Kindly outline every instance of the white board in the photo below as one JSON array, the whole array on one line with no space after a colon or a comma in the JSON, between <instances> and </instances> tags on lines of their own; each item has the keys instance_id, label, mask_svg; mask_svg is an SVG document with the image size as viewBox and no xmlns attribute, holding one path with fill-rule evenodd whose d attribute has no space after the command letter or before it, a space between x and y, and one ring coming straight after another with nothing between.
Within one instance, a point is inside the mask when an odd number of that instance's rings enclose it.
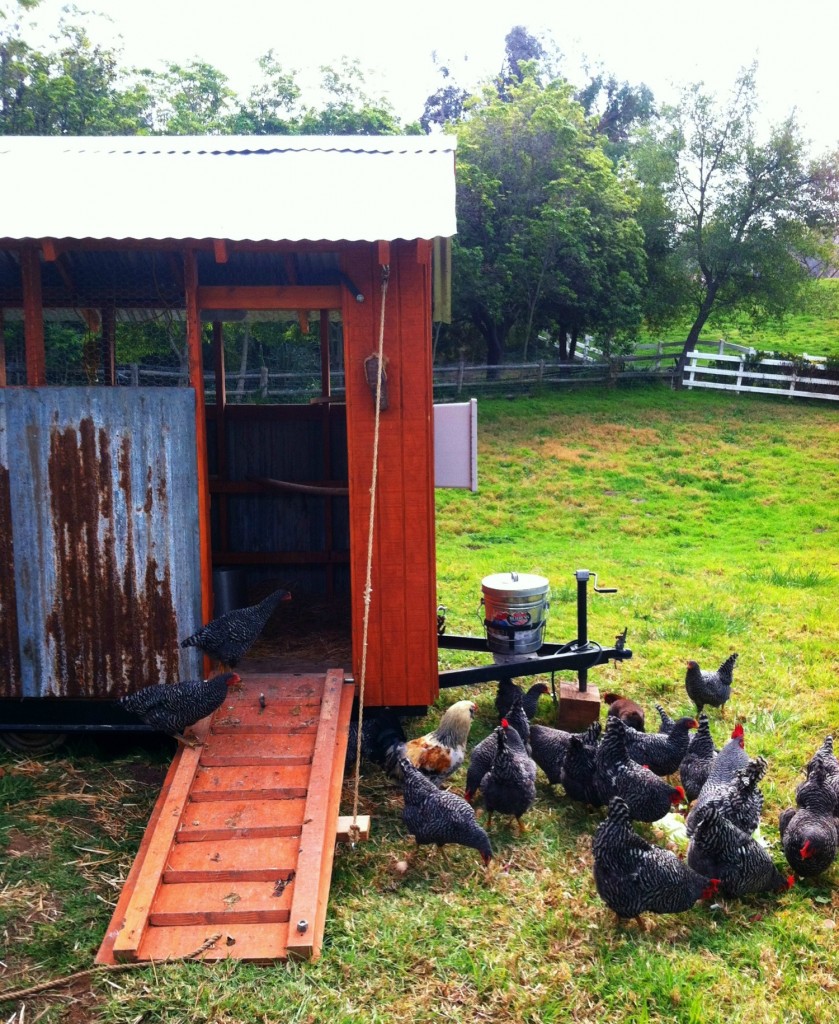
<instances>
[{"instance_id":1,"label":"white board","mask_svg":"<svg viewBox=\"0 0 839 1024\"><path fill-rule=\"evenodd\" d=\"M435 487L467 488L476 493L478 486L477 459L477 399L473 398L467 402L438 404L433 405L434 417L434 439Z\"/></svg>"}]
</instances>

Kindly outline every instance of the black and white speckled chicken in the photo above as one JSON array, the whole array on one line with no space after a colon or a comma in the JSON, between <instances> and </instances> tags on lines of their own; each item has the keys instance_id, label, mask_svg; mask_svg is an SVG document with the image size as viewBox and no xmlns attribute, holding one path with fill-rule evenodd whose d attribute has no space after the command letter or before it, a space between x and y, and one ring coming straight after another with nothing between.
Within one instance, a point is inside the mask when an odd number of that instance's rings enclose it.
<instances>
[{"instance_id":1,"label":"black and white speckled chicken","mask_svg":"<svg viewBox=\"0 0 839 1024\"><path fill-rule=\"evenodd\" d=\"M710 730L708 714L701 712L698 718L698 727L696 732L691 736L687 751L679 767L680 780L687 798L691 802L697 799L706 781L717 752Z\"/></svg>"},{"instance_id":2,"label":"black and white speckled chicken","mask_svg":"<svg viewBox=\"0 0 839 1024\"><path fill-rule=\"evenodd\" d=\"M361 732L361 755L363 759L374 763L383 768L387 768L388 754L408 741L400 718L391 709L383 709L373 713L368 712L363 718ZM355 765L358 747L358 721L352 720L349 727L347 748L345 760L345 771Z\"/></svg>"},{"instance_id":3,"label":"black and white speckled chicken","mask_svg":"<svg viewBox=\"0 0 839 1024\"><path fill-rule=\"evenodd\" d=\"M743 727L739 722L734 728L728 741L717 754L712 763L705 782L697 798L697 805L710 799L716 789L728 786L734 779L737 771L749 764L749 757L745 750L745 737Z\"/></svg>"},{"instance_id":4,"label":"black and white speckled chicken","mask_svg":"<svg viewBox=\"0 0 839 1024\"><path fill-rule=\"evenodd\" d=\"M486 832L477 822L473 808L456 793L440 789L416 768L406 756L399 759L399 770L403 781L402 788L404 800L403 821L409 833L415 837L417 844L434 844L441 847L447 844L456 844L476 849L485 865L489 864L493 854L490 840Z\"/></svg>"},{"instance_id":5,"label":"black and white speckled chicken","mask_svg":"<svg viewBox=\"0 0 839 1024\"><path fill-rule=\"evenodd\" d=\"M597 749L595 759L595 778L602 802L609 804L613 796L618 795L626 802L632 819L650 822L659 820L684 801L684 790L679 786L672 786L648 768L632 760L628 755L626 741L627 728L619 718L607 718L604 735Z\"/></svg>"},{"instance_id":6,"label":"black and white speckled chicken","mask_svg":"<svg viewBox=\"0 0 839 1024\"><path fill-rule=\"evenodd\" d=\"M819 749L805 767L805 774L809 777L815 765L821 763L824 768L824 785L832 797L834 814L839 818L839 761L834 753L834 743L832 735L828 735Z\"/></svg>"},{"instance_id":7,"label":"black and white speckled chicken","mask_svg":"<svg viewBox=\"0 0 839 1024\"><path fill-rule=\"evenodd\" d=\"M627 752L630 757L639 764L645 765L658 776L669 776L677 771L688 748L691 730L696 728L698 724L694 718L687 716L677 720L669 733L650 733L640 732L630 727L625 730Z\"/></svg>"},{"instance_id":8,"label":"black and white speckled chicken","mask_svg":"<svg viewBox=\"0 0 839 1024\"><path fill-rule=\"evenodd\" d=\"M259 603L245 608L235 609L212 620L192 635L181 641L181 648L197 647L212 659L227 668L235 667L264 629L271 615L281 601L290 600L291 595L286 590L278 589L267 596Z\"/></svg>"},{"instance_id":9,"label":"black and white speckled chicken","mask_svg":"<svg viewBox=\"0 0 839 1024\"><path fill-rule=\"evenodd\" d=\"M687 854L687 864L701 874L720 878L720 894L732 899L752 893L787 890L792 884L792 877L783 875L776 867L768 853L751 835L725 818L718 807L710 804L701 808L695 820Z\"/></svg>"},{"instance_id":10,"label":"black and white speckled chicken","mask_svg":"<svg viewBox=\"0 0 839 1024\"><path fill-rule=\"evenodd\" d=\"M536 776L536 764L530 757L517 751L509 744L507 736L508 730L503 725L496 728L497 748L491 767L482 780L479 787L487 814L487 828L495 812L515 817L520 833L526 829L521 819L535 802L536 794L535 780Z\"/></svg>"},{"instance_id":11,"label":"black and white speckled chicken","mask_svg":"<svg viewBox=\"0 0 839 1024\"><path fill-rule=\"evenodd\" d=\"M811 763L808 779L796 789L796 806L787 808L779 815L779 827L782 845L787 861L797 874L807 877L818 875L830 868L836 858L839 847L839 822L834 815L833 796L825 784L827 768L824 761L816 760Z\"/></svg>"},{"instance_id":12,"label":"black and white speckled chicken","mask_svg":"<svg viewBox=\"0 0 839 1024\"><path fill-rule=\"evenodd\" d=\"M659 716L660 720L659 732L664 733L669 733L675 724L675 719L673 719L660 703L655 703L654 706Z\"/></svg>"},{"instance_id":13,"label":"black and white speckled chicken","mask_svg":"<svg viewBox=\"0 0 839 1024\"><path fill-rule=\"evenodd\" d=\"M470 804L474 800L483 779L492 767L497 752L499 730L495 729L475 746L471 752L467 772L464 797ZM506 718L502 720L500 728L506 731L509 747L527 757L527 750L522 740L518 729L512 726Z\"/></svg>"},{"instance_id":14,"label":"black and white speckled chicken","mask_svg":"<svg viewBox=\"0 0 839 1024\"><path fill-rule=\"evenodd\" d=\"M735 651L714 671L703 671L695 660L688 660L685 681L685 685L688 696L694 703L698 714L707 705L723 709L731 694L733 671L738 655Z\"/></svg>"},{"instance_id":15,"label":"black and white speckled chicken","mask_svg":"<svg viewBox=\"0 0 839 1024\"><path fill-rule=\"evenodd\" d=\"M765 797L759 788L759 783L765 774L767 767L766 759L760 756L749 760L745 766L736 769L733 778L726 782L712 783L712 772L707 780L686 819L686 828L688 835L692 835L694 822L699 819L703 808L709 805L715 806L725 818L747 833L752 834L758 827Z\"/></svg>"},{"instance_id":16,"label":"black and white speckled chicken","mask_svg":"<svg viewBox=\"0 0 839 1024\"><path fill-rule=\"evenodd\" d=\"M600 722L594 722L583 734L572 734L560 774L560 782L569 798L594 807L600 807L603 802L596 781L596 756L601 730Z\"/></svg>"},{"instance_id":17,"label":"black and white speckled chicken","mask_svg":"<svg viewBox=\"0 0 839 1024\"><path fill-rule=\"evenodd\" d=\"M509 712L517 694L522 696L522 705L529 722L536 716L539 698L544 694L548 693L549 689L545 683L535 683L525 692L511 679L503 679L499 681L495 699L495 707L499 718L504 717L510 720Z\"/></svg>"},{"instance_id":18,"label":"black and white speckled chicken","mask_svg":"<svg viewBox=\"0 0 839 1024\"><path fill-rule=\"evenodd\" d=\"M524 695L517 694L509 710L506 720L511 727L517 732L525 747L528 753L530 752L530 739L531 725L524 708Z\"/></svg>"},{"instance_id":19,"label":"black and white speckled chicken","mask_svg":"<svg viewBox=\"0 0 839 1024\"><path fill-rule=\"evenodd\" d=\"M572 736L579 735L586 741L596 743L598 739L592 737L591 727L584 733L577 734L564 730L543 725L533 724L531 728L530 740L531 748L530 752L533 759L546 776L550 784L554 785L561 782L563 768ZM597 736L599 736L600 727L598 722Z\"/></svg>"},{"instance_id":20,"label":"black and white speckled chicken","mask_svg":"<svg viewBox=\"0 0 839 1024\"><path fill-rule=\"evenodd\" d=\"M155 684L121 697L118 702L125 710L135 715L145 724L158 731L166 733L183 745L192 747L199 744L195 737L185 737L185 729L211 714L223 704L231 687L238 687L242 681L236 673L224 673L205 680L191 680L170 684Z\"/></svg>"},{"instance_id":21,"label":"black and white speckled chicken","mask_svg":"<svg viewBox=\"0 0 839 1024\"><path fill-rule=\"evenodd\" d=\"M610 800L607 818L598 826L592 841L594 879L598 894L619 919L635 918L643 929L642 913L678 913L690 909L700 899L707 899L715 894L718 884L717 879L696 872L675 854L650 843L634 830L628 806L621 797L615 796Z\"/></svg>"}]
</instances>

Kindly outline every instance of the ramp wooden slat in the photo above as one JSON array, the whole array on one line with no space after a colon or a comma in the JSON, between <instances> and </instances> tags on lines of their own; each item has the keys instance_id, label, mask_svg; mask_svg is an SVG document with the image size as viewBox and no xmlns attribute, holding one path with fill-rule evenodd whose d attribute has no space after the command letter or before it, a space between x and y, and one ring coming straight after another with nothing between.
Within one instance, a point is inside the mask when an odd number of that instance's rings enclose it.
<instances>
[{"instance_id":1,"label":"ramp wooden slat","mask_svg":"<svg viewBox=\"0 0 839 1024\"><path fill-rule=\"evenodd\" d=\"M189 955L216 933L220 937L201 959L233 958L269 962L286 956L318 956L323 936L354 687L345 681L343 671L289 676L244 675L242 691L233 693L215 715L193 727L203 746L178 749L96 962L160 960ZM307 928L299 932L296 923L305 917Z\"/></svg>"}]
</instances>

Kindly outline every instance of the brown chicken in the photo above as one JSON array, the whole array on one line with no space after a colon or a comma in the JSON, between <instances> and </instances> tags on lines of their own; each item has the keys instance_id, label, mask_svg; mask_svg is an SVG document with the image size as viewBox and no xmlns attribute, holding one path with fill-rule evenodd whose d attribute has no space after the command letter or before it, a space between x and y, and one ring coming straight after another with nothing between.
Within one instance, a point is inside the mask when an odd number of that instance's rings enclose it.
<instances>
[{"instance_id":1,"label":"brown chicken","mask_svg":"<svg viewBox=\"0 0 839 1024\"><path fill-rule=\"evenodd\" d=\"M645 715L643 709L635 701L614 693L606 693L602 696L604 702L610 706L606 716L615 716L620 718L628 725L641 732L645 731Z\"/></svg>"},{"instance_id":2,"label":"brown chicken","mask_svg":"<svg viewBox=\"0 0 839 1024\"><path fill-rule=\"evenodd\" d=\"M365 739L373 752L372 759L383 765L388 774L397 781L402 782L402 773L399 763L399 758L406 757L427 777L439 787L463 764L467 742L473 718L477 709L474 702L468 699L456 702L447 709L435 729L417 738L406 740L400 728L396 730L387 718L382 718L382 727L378 736L374 733L365 733Z\"/></svg>"}]
</instances>

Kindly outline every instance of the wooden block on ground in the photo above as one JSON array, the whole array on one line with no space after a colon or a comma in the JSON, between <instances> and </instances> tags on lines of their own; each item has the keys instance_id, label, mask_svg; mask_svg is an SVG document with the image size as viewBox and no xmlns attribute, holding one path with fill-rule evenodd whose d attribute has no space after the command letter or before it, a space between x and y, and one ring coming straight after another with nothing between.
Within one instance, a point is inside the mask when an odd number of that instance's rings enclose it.
<instances>
[{"instance_id":1,"label":"wooden block on ground","mask_svg":"<svg viewBox=\"0 0 839 1024\"><path fill-rule=\"evenodd\" d=\"M353 822L352 814L345 816L339 816L337 824L336 837L337 841L342 842L350 842L350 828ZM369 839L370 831L370 822L371 820L369 815L358 815L356 821L359 831L358 840L365 840Z\"/></svg>"},{"instance_id":2,"label":"wooden block on ground","mask_svg":"<svg viewBox=\"0 0 839 1024\"><path fill-rule=\"evenodd\" d=\"M568 683L562 682L559 687L559 705L556 722L557 727L570 732L579 732L584 730L593 722L599 720L601 705L598 687L588 685L586 692L580 692L576 683Z\"/></svg>"}]
</instances>

